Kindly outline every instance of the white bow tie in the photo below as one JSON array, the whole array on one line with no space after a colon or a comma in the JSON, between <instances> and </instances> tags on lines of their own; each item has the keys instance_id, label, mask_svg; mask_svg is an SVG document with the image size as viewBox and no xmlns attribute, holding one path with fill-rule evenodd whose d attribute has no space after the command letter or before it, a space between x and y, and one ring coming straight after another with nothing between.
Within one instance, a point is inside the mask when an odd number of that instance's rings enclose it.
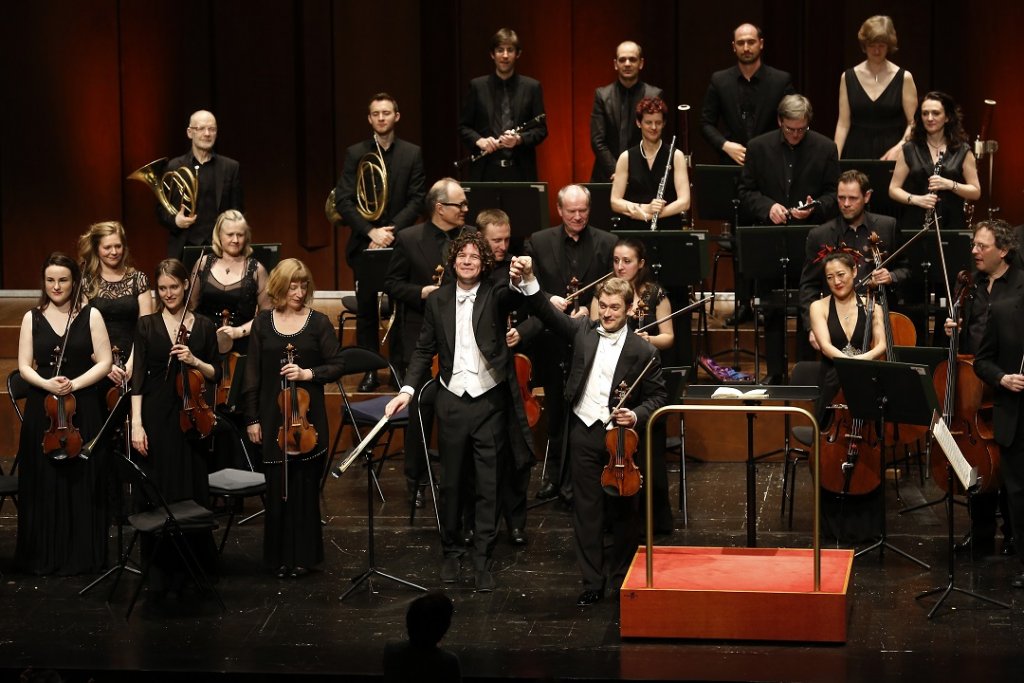
<instances>
[{"instance_id":1,"label":"white bow tie","mask_svg":"<svg viewBox=\"0 0 1024 683\"><path fill-rule=\"evenodd\" d=\"M476 292L472 293L461 293L457 294L457 302L462 303L466 301L475 302L476 296Z\"/></svg>"}]
</instances>

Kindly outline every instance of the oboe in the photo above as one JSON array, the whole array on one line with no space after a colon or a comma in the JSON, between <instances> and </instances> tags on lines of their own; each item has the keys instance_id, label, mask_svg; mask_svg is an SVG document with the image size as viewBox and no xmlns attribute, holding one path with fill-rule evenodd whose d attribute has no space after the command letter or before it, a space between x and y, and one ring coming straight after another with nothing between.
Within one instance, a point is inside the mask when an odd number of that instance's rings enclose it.
<instances>
[{"instance_id":1,"label":"oboe","mask_svg":"<svg viewBox=\"0 0 1024 683\"><path fill-rule=\"evenodd\" d=\"M663 199L666 184L673 166L674 149L677 136L673 136L669 147L667 160L664 174L659 184L655 199ZM651 221L650 230L656 230L660 212L655 213Z\"/></svg>"}]
</instances>

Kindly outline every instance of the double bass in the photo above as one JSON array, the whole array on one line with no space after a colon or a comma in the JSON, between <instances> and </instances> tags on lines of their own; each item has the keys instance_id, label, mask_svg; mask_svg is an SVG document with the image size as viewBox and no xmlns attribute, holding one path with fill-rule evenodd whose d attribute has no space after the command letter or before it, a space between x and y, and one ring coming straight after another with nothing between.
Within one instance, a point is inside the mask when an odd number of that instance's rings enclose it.
<instances>
[{"instance_id":1,"label":"double bass","mask_svg":"<svg viewBox=\"0 0 1024 683\"><path fill-rule=\"evenodd\" d=\"M972 356L958 353L960 318L963 304L973 286L967 271L961 271L957 277L958 288L950 307L949 316L957 323L951 331L948 358L936 367L933 379L936 392L942 399L943 418L954 440L970 465L977 468L982 492L998 488L999 448L995 442L991 418L992 403L988 388L974 373ZM930 465L932 479L944 491L948 485L946 458L932 457ZM955 486L961 487L954 477Z\"/></svg>"}]
</instances>

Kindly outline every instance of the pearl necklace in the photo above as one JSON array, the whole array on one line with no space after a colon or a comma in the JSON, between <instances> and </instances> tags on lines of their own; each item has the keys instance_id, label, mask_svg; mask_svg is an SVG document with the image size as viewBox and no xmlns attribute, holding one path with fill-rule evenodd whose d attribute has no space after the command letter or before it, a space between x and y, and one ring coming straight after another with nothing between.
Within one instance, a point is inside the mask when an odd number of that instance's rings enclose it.
<instances>
[{"instance_id":1,"label":"pearl necklace","mask_svg":"<svg viewBox=\"0 0 1024 683\"><path fill-rule=\"evenodd\" d=\"M646 154L645 148L643 142L641 142L640 147L640 151L641 155L645 160L649 158L647 152ZM653 151L652 156L656 157L657 154L660 150L663 144L663 140L659 140L658 147Z\"/></svg>"}]
</instances>

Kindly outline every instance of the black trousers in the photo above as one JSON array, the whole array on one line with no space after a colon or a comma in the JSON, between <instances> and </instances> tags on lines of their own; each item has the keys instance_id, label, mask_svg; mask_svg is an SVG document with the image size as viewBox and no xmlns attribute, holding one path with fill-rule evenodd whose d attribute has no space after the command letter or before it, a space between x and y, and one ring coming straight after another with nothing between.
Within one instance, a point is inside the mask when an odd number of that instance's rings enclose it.
<instances>
[{"instance_id":1,"label":"black trousers","mask_svg":"<svg viewBox=\"0 0 1024 683\"><path fill-rule=\"evenodd\" d=\"M463 481L466 476L473 476L474 530L473 562L476 570L486 569L496 538L499 509L499 486L503 468L502 455L507 452L506 413L510 399L507 385L501 383L479 397L456 396L443 387L439 391L435 407L439 428L438 437L441 461L440 508L442 528L442 546L445 557L460 556L466 551L460 540L462 525L462 499L467 489Z\"/></svg>"},{"instance_id":2,"label":"black trousers","mask_svg":"<svg viewBox=\"0 0 1024 683\"><path fill-rule=\"evenodd\" d=\"M379 335L378 292L369 287L362 286L367 276L366 270L367 266L361 252L353 260L352 264L355 277L357 309L356 324L356 338L358 346L379 352Z\"/></svg>"},{"instance_id":3,"label":"black trousers","mask_svg":"<svg viewBox=\"0 0 1024 683\"><path fill-rule=\"evenodd\" d=\"M1013 441L1009 446L1001 447L1000 469L1007 505L1010 515L1011 525L1014 530L1014 543L1018 558L1024 563L1024 541L1021 537L1020 529L1024 529L1024 420L1018 419L1016 433Z\"/></svg>"},{"instance_id":4,"label":"black trousers","mask_svg":"<svg viewBox=\"0 0 1024 683\"><path fill-rule=\"evenodd\" d=\"M601 473L610 459L605 447L605 429L601 421L587 427L574 413L569 419L569 458L573 480L573 514L575 551L585 590L603 590L608 580L614 589L621 585L639 543L639 495L628 497L613 497L606 494L600 484ZM612 533L612 544L606 559L604 545L604 531L608 519Z\"/></svg>"}]
</instances>

